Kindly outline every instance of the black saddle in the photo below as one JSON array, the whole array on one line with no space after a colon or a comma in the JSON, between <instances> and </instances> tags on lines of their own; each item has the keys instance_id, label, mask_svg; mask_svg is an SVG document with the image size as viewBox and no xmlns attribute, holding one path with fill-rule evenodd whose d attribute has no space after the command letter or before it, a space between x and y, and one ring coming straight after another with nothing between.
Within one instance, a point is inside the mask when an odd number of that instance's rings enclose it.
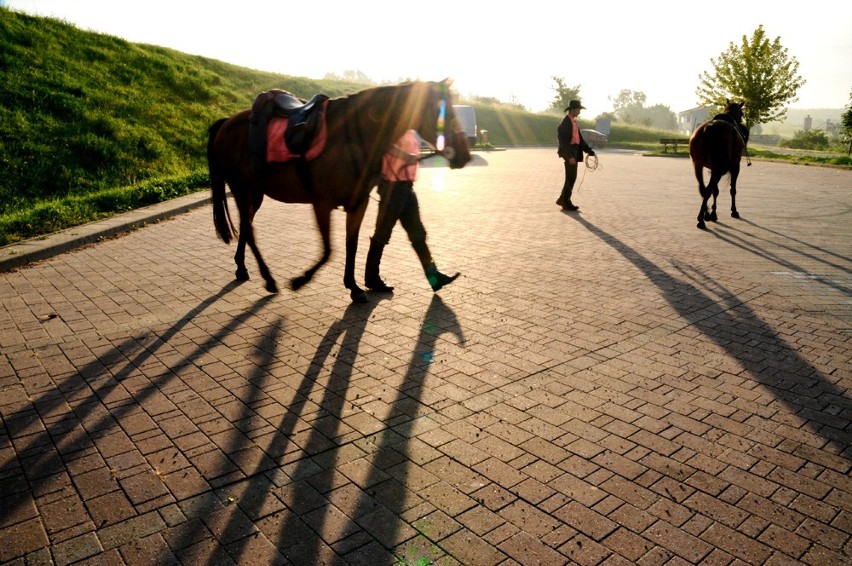
<instances>
[{"instance_id":1,"label":"black saddle","mask_svg":"<svg viewBox=\"0 0 852 566\"><path fill-rule=\"evenodd\" d=\"M266 164L267 128L269 121L274 117L279 116L288 117L288 125L284 137L284 141L289 151L295 155L303 155L307 152L321 125L323 117L324 103L329 97L323 94L317 94L307 102L284 90L274 89L259 94L254 100L249 118L250 126L249 136L250 154L250 168L258 174Z\"/></svg>"}]
</instances>

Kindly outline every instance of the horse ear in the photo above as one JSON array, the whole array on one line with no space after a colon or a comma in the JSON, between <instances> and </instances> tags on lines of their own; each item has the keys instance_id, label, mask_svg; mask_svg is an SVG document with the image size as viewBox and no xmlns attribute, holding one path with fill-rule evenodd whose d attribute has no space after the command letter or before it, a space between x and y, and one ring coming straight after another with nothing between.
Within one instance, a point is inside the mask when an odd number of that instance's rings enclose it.
<instances>
[{"instance_id":1,"label":"horse ear","mask_svg":"<svg viewBox=\"0 0 852 566\"><path fill-rule=\"evenodd\" d=\"M445 84L448 89L452 87L453 81L451 78L447 77L440 82L444 84Z\"/></svg>"}]
</instances>

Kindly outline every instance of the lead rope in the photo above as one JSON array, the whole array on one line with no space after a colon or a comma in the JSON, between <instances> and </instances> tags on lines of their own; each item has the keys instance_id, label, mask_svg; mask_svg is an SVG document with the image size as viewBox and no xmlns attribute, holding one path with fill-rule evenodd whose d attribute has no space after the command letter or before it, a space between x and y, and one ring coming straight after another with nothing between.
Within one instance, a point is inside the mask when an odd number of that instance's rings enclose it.
<instances>
[{"instance_id":1,"label":"lead rope","mask_svg":"<svg viewBox=\"0 0 852 566\"><path fill-rule=\"evenodd\" d=\"M582 185L587 171L592 171L592 172L603 169L602 165L600 165L598 159L597 154L593 155L587 155L584 161L585 167L583 171L583 175L577 189L578 193Z\"/></svg>"},{"instance_id":2,"label":"lead rope","mask_svg":"<svg viewBox=\"0 0 852 566\"><path fill-rule=\"evenodd\" d=\"M737 126L735 129L740 137L743 143L744 147L744 151L746 158L747 162L747 166L751 166L752 165L748 151L747 142Z\"/></svg>"}]
</instances>

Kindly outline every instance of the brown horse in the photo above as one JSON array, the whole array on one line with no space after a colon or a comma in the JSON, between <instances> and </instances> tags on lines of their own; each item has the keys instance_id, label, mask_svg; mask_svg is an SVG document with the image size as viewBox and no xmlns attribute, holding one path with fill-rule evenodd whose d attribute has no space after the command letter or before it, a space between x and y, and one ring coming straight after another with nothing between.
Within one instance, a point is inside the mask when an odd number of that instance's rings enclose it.
<instances>
[{"instance_id":1,"label":"brown horse","mask_svg":"<svg viewBox=\"0 0 852 566\"><path fill-rule=\"evenodd\" d=\"M251 248L268 291L277 292L278 288L256 245L252 222L266 195L283 203L311 203L323 242L323 253L318 262L301 276L291 280L291 288L297 290L309 281L331 255L330 234L331 211L341 205L346 213L346 250L344 284L354 302L366 302L366 293L356 284L354 272L359 232L372 188L376 185L381 172L381 159L406 130L414 129L448 159L451 168L462 168L472 158L463 132L445 131L445 125L456 128L448 82L417 82L368 89L348 96L328 100L325 112L327 137L325 148L315 159L266 164L258 174L250 166L249 118L252 110L245 110L229 118L219 120L210 127L207 151L213 203L214 223L220 237L228 244L236 232L227 207L225 185L229 186L240 215L239 237L235 257L237 279L246 281L249 277L245 264L245 245Z\"/></svg>"},{"instance_id":2,"label":"brown horse","mask_svg":"<svg viewBox=\"0 0 852 566\"><path fill-rule=\"evenodd\" d=\"M719 192L718 183L725 174L730 174L731 214L733 218L739 218L735 203L737 178L740 170L740 163L747 139L747 130L742 124L743 109L744 103L727 102L724 112L717 115L712 119L699 125L693 133L689 141L689 150L702 199L701 208L698 215L698 228L706 229L705 220L717 222L716 201ZM703 171L706 167L710 172L709 182L705 185ZM712 209L708 211L708 201L712 195Z\"/></svg>"}]
</instances>

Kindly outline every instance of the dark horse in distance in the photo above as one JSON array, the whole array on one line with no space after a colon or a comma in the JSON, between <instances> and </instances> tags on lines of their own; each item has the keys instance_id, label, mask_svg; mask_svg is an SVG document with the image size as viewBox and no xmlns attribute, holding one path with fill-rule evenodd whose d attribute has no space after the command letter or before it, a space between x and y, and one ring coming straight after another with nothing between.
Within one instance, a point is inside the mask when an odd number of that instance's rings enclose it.
<instances>
[{"instance_id":1,"label":"dark horse in distance","mask_svg":"<svg viewBox=\"0 0 852 566\"><path fill-rule=\"evenodd\" d=\"M245 245L251 248L268 291L277 292L278 288L257 247L252 225L254 217L266 196L282 202L312 204L323 243L323 254L316 264L291 282L291 288L297 290L309 281L331 255L330 235L331 211L341 205L346 213L346 250L344 284L354 302L366 302L367 295L356 283L354 273L359 231L369 200L370 192L380 178L382 157L407 129L414 129L448 159L451 168L462 168L471 158L464 133L452 130L456 127L448 81L434 82L415 81L393 86L375 87L347 96L327 100L325 108L326 143L324 148L315 158L264 164L260 171L252 160L250 137L250 109L213 123L209 130L207 153L213 202L214 224L219 235L227 244L237 232L239 236L235 257L237 279L248 280L245 262ZM240 216L238 233L234 228L226 202L226 183L230 188Z\"/></svg>"},{"instance_id":2,"label":"dark horse in distance","mask_svg":"<svg viewBox=\"0 0 852 566\"><path fill-rule=\"evenodd\" d=\"M733 218L739 218L735 203L737 178L739 174L741 158L747 142L748 132L742 122L744 104L728 101L724 111L698 126L689 140L689 152L698 182L702 202L698 217L698 228L706 229L705 220L717 222L716 201L719 192L718 183L725 174L730 174L731 214ZM710 172L709 182L705 185L703 171L706 167ZM712 209L708 210L708 201L712 197Z\"/></svg>"}]
</instances>

